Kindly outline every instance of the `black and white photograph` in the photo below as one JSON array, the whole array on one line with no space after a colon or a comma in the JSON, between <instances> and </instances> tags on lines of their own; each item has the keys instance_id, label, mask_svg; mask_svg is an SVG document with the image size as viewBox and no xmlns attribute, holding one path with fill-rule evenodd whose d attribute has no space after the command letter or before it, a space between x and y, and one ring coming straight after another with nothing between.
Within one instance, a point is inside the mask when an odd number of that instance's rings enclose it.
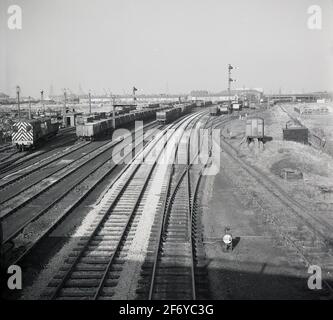
<instances>
[{"instance_id":1,"label":"black and white photograph","mask_svg":"<svg viewBox=\"0 0 333 320\"><path fill-rule=\"evenodd\" d=\"M333 0L94 0L0 0L0 197L1 301L101 300L108 306L115 306L117 315L152 317L202 315L209 317L217 314L217 300L284 300L333 301ZM157 310L152 301L164 304ZM104 300L118 300L118 304L109 303Z\"/></svg>"}]
</instances>

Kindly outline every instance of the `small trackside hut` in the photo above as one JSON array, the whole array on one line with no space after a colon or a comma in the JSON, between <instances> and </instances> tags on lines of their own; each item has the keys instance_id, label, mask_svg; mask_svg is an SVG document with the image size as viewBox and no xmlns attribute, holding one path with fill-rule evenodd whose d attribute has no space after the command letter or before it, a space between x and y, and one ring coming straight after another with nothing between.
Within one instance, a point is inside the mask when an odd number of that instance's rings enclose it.
<instances>
[{"instance_id":1,"label":"small trackside hut","mask_svg":"<svg viewBox=\"0 0 333 320\"><path fill-rule=\"evenodd\" d=\"M287 127L283 128L283 140L292 141L304 144L308 144L309 142L309 129L304 126L300 124L291 122L286 122L286 126Z\"/></svg>"},{"instance_id":2,"label":"small trackside hut","mask_svg":"<svg viewBox=\"0 0 333 320\"><path fill-rule=\"evenodd\" d=\"M77 119L82 116L82 113L76 112L69 112L64 116L65 118L64 123L65 127L75 127L77 123Z\"/></svg>"}]
</instances>

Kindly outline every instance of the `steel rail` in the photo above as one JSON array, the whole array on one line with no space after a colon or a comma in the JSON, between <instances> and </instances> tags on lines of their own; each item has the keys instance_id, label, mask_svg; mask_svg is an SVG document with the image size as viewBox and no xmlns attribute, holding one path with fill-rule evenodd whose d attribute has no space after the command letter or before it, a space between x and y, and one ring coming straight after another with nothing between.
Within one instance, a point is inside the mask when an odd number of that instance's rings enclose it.
<instances>
[{"instance_id":1,"label":"steel rail","mask_svg":"<svg viewBox=\"0 0 333 320\"><path fill-rule=\"evenodd\" d=\"M102 175L89 189L85 191L83 195L76 200L70 207L57 218L55 222L51 225L30 245L25 249L25 251L15 258L14 262L11 262L11 264L18 264L24 257L28 255L36 245L56 228L76 207L80 205L85 198L95 189L97 185L103 181L110 173L116 169L117 165L118 164L114 164L111 168ZM88 177L83 177L80 181L73 186L49 205L48 207L43 209L37 216L29 220L29 223L26 223L24 227L31 223L37 219L43 214L50 210L54 205L60 201L71 191L86 179ZM112 182L114 184L124 172L126 168L126 166ZM132 153L138 145L135 145L132 150L125 154L122 158L124 159ZM20 228L20 231L15 233L10 239L12 242L15 235L16 236L25 228ZM89 176L99 169L104 164L102 163L100 167L97 167L94 171L89 174ZM152 132L146 139L155 133L156 132Z\"/></svg>"},{"instance_id":2,"label":"steel rail","mask_svg":"<svg viewBox=\"0 0 333 320\"><path fill-rule=\"evenodd\" d=\"M103 216L94 228L93 232L89 236L83 247L75 258L73 262L66 272L65 276L61 280L57 286L50 299L55 299L62 288L70 276L75 267L80 260L83 255L88 247L90 243L94 238L97 233L110 216L110 213L119 201L130 183L135 176L135 175L142 164L137 164L131 173L127 180L122 187L115 198L109 206L109 209L105 212ZM103 275L102 280L93 298L97 298L104 283L107 274L113 261L114 256L118 250L127 229L132 219L144 191L147 186L150 177L154 169L157 162L157 159L156 159L145 180L144 184L140 190L135 202L134 206L131 211L120 235L117 242L116 249L111 256L107 267ZM155 142L149 151L150 152L159 141L157 138ZM178 123L178 127L182 125L187 119L186 117L180 124ZM162 135L162 136L166 134L166 129ZM158 157L162 154L163 148ZM164 147L167 143L167 140L164 145ZM146 151L143 149L142 153Z\"/></svg>"},{"instance_id":3,"label":"steel rail","mask_svg":"<svg viewBox=\"0 0 333 320\"><path fill-rule=\"evenodd\" d=\"M248 164L243 160L234 155L230 150L225 149L226 153L234 160L252 177L259 183L271 194L286 207L294 212L298 218L300 218L308 228L321 237L325 241L327 241L327 237L319 230L318 230L310 223L306 220L304 216L300 214L291 206L278 195L272 188L276 188L281 194L284 197L300 209L303 213L308 214L310 218L315 219L307 213L307 209L302 206L295 200L291 198L286 194L284 190L258 169ZM306 254L302 251L302 247L296 244L295 242L288 234L280 232L280 236L285 239L288 243L292 245L300 255L307 266L311 265L310 260L306 256ZM333 288L326 279L322 279L331 294L333 293ZM230 144L224 140L223 139L223 143L236 153L238 151ZM255 201L259 207L262 211L266 211L256 198ZM266 181L272 186L268 186L267 183L262 183ZM217 124L218 127L222 124ZM321 222L317 220L318 224Z\"/></svg>"},{"instance_id":4,"label":"steel rail","mask_svg":"<svg viewBox=\"0 0 333 320\"><path fill-rule=\"evenodd\" d=\"M155 252L153 262L153 266L150 281L148 297L149 301L153 299L158 262L160 250L162 246L163 240L163 235L166 228L168 214L170 213L172 202L175 197L179 187L183 179L186 174L188 175L187 187L188 203L187 207L188 209L188 219L190 219L190 183L189 178L188 171L190 164L190 134L187 144L187 162L185 170L181 174L178 179L173 191L171 192L172 177L173 177L175 169L175 161L177 156L179 144L177 146L174 156L174 160L171 166L170 174L169 175L165 195L163 200L162 211L162 217L157 237L158 241ZM190 249L192 254L191 265L191 282L192 298L196 300L195 285L195 281L192 240L190 243ZM196 121L193 128L196 124L206 112L203 112L200 118L196 119ZM188 228L191 228L190 224Z\"/></svg>"},{"instance_id":5,"label":"steel rail","mask_svg":"<svg viewBox=\"0 0 333 320\"><path fill-rule=\"evenodd\" d=\"M56 180L52 181L46 186L34 193L13 208L8 209L7 212L2 214L0 218L2 220L7 218L12 215L25 205L46 192L50 189L55 186L66 178L80 169L84 166L92 161L98 157L102 155L110 149L116 147L114 146L122 141L116 141L109 146L104 150L98 151L98 149L103 149L109 142L91 151L90 153L99 152L91 157L87 157L87 154L81 155L76 161L72 162L50 175L57 174L62 170L65 172ZM0 206L3 206L14 198L19 195L14 195L16 196L12 197L0 204ZM27 191L38 184L42 183L42 181L39 181L21 192ZM86 158L82 163L76 164L75 162ZM66 167L70 167L69 169Z\"/></svg>"},{"instance_id":6,"label":"steel rail","mask_svg":"<svg viewBox=\"0 0 333 320\"><path fill-rule=\"evenodd\" d=\"M42 163L37 166L36 163L26 167L20 170L13 174L10 174L6 176L2 177L3 180L9 176L14 175L14 179L12 179L8 180L1 184L0 185L0 190L20 180L41 169L70 154L80 149L89 144L91 143L89 142L85 143L81 143L77 145L73 145L73 148L63 153L57 154L52 155L44 160L43 163ZM16 173L21 171L25 171L24 173L20 175L16 175L18 174ZM29 167L31 167L34 166L36 167L28 171L26 171ZM3 200L0 203L0 204L6 201L11 198L7 198L9 199ZM48 177L49 175L48 176L41 178L39 181ZM58 171L59 170L52 172L50 175ZM51 158L50 161L46 159Z\"/></svg>"},{"instance_id":7,"label":"steel rail","mask_svg":"<svg viewBox=\"0 0 333 320\"><path fill-rule=\"evenodd\" d=\"M76 140L75 138L70 138L65 141L61 141L57 143L52 144L52 146L48 146L43 150L37 150L36 152L32 153L27 152L20 157L16 158L17 159L8 160L4 163L0 163L0 175L3 175L12 170L17 168L17 166L20 166L31 160L43 155L46 153L51 152L55 149L53 148L64 146ZM51 141L54 142L56 141Z\"/></svg>"},{"instance_id":8,"label":"steel rail","mask_svg":"<svg viewBox=\"0 0 333 320\"><path fill-rule=\"evenodd\" d=\"M143 188L141 189L140 194L134 208L131 213L129 218L129 222L139 204L139 201L142 196L144 191L153 172L158 160L161 155L163 151L163 149L162 148L154 163L148 175ZM115 252L112 256L110 260L102 278L102 280L94 297L95 301L98 297L105 281L107 275L109 271L113 261L115 254L118 250L121 243L121 238L117 244L117 246ZM178 149L181 138L179 140L176 148ZM164 142L164 149L165 147L168 142ZM186 130L186 129L189 124L187 124L184 130ZM123 233L121 237L122 239L123 237ZM123 232L125 232L125 227ZM125 226L127 227L128 224ZM189 122L190 123L191 119Z\"/></svg>"},{"instance_id":9,"label":"steel rail","mask_svg":"<svg viewBox=\"0 0 333 320\"><path fill-rule=\"evenodd\" d=\"M19 234L30 224L44 214L51 208L65 197L68 193L74 189L81 183L89 176L98 170L102 166L107 162L110 160L106 159L97 167L86 176L84 176L76 183L68 189L64 190L55 200L46 207L41 210L35 215L30 219L29 219L16 230L11 234L4 239L3 244L5 244L11 241ZM116 164L110 168L105 175L103 175L101 179L97 180L99 182L108 174L114 170L117 166ZM136 144L132 149L132 150L127 153L123 156L123 160L124 159L134 151L137 146ZM119 154L122 152L120 151L119 151L115 154ZM122 140L118 141L117 140L117 144L121 142ZM67 216L67 212L62 216ZM50 229L54 229L54 225L53 227L52 225ZM95 182L94 187L98 184L96 183ZM149 134L152 135L153 133ZM93 189L89 190L90 191ZM2 220L4 219L3 217Z\"/></svg>"},{"instance_id":10,"label":"steel rail","mask_svg":"<svg viewBox=\"0 0 333 320\"><path fill-rule=\"evenodd\" d=\"M270 178L258 169L248 164L243 160L233 154L228 148L228 147L234 152L238 152L233 146L224 139L220 140L227 148L223 148L230 156L242 166L244 170L248 172L255 180L263 186L281 202L293 211L299 218L303 219L304 223L311 229L318 234L327 241L333 241L333 239L328 237L324 234L322 230L318 230L318 226L324 226L330 235L333 231L333 227L329 225L326 225L327 223L319 218L308 213L308 209L302 205L297 201L293 199L276 183ZM310 219L313 223L308 222L303 215ZM298 211L299 210L303 213L301 215ZM313 225L317 225L317 228ZM295 208L295 207L299 209L297 210ZM279 195L276 191L278 191ZM289 205L292 204L293 206Z\"/></svg>"}]
</instances>

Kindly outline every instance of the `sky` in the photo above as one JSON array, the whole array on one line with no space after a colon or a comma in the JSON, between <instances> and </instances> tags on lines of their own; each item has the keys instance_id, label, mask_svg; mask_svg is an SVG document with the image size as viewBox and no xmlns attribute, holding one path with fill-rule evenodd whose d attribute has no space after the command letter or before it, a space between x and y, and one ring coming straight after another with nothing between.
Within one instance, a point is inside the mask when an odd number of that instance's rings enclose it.
<instances>
[{"instance_id":1,"label":"sky","mask_svg":"<svg viewBox=\"0 0 333 320\"><path fill-rule=\"evenodd\" d=\"M14 95L16 85L20 86L22 95L38 96L41 89L48 93L52 84L54 93L60 94L64 87L78 93L79 84L85 93L91 89L93 93L103 93L105 89L115 93L130 93L133 86L139 89L138 93L188 93L192 90L206 90L215 92L227 89L227 67L229 63L237 67L233 71L234 87L263 88L267 93L288 92L304 92L324 90L333 90L333 0L145 0L0 0L0 92ZM18 4L22 9L22 30L9 30L7 23L10 16L7 11L11 4ZM322 28L318 30L309 29L307 23L310 15L307 11L312 4L319 5L322 10Z\"/></svg>"}]
</instances>

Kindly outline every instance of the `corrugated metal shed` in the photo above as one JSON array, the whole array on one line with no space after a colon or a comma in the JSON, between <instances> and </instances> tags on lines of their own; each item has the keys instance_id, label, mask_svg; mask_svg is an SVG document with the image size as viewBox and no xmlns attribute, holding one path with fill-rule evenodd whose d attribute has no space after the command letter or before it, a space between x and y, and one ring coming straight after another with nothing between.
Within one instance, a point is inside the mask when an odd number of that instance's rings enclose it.
<instances>
[{"instance_id":1,"label":"corrugated metal shed","mask_svg":"<svg viewBox=\"0 0 333 320\"><path fill-rule=\"evenodd\" d=\"M286 126L287 127L283 129L283 139L289 141L293 141L305 144L308 144L308 140L309 132L308 128L305 127L297 124L291 123L287 123Z\"/></svg>"}]
</instances>

